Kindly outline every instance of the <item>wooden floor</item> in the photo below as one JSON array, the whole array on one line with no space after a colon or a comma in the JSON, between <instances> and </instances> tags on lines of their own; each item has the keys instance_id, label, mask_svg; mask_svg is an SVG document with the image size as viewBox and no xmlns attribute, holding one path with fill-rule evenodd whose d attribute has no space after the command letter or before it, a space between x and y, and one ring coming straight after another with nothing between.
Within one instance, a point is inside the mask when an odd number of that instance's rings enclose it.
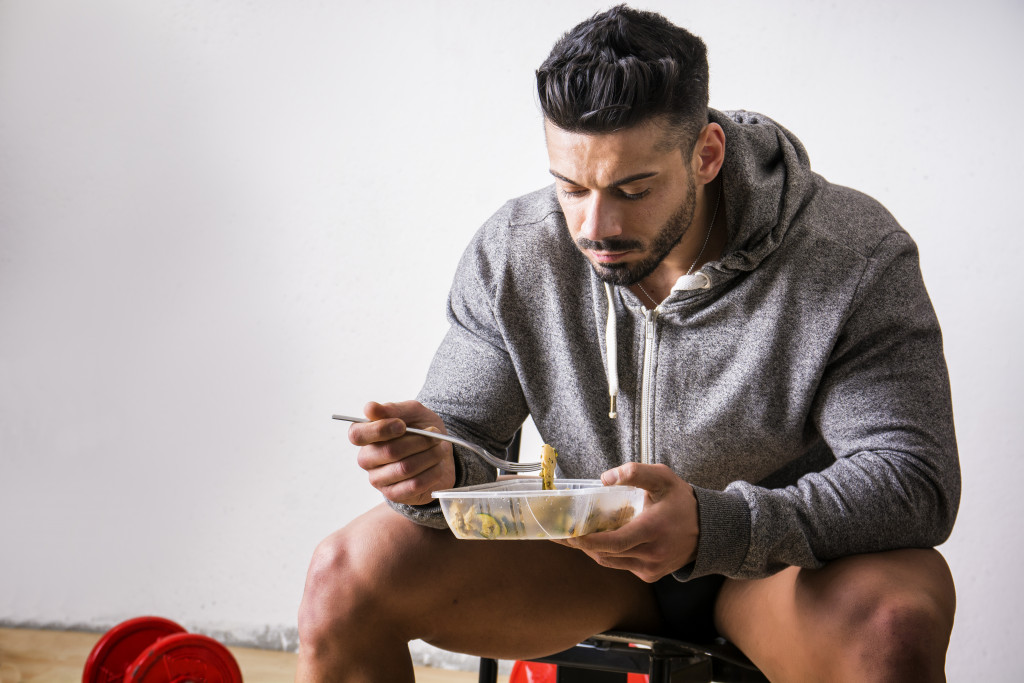
<instances>
[{"instance_id":1,"label":"wooden floor","mask_svg":"<svg viewBox=\"0 0 1024 683\"><path fill-rule=\"evenodd\" d=\"M96 633L0 628L0 683L81 683L84 665L92 648L102 635ZM245 683L290 683L294 679L296 656L290 653L231 647L229 649L239 664ZM417 683L463 683L477 680L477 674L429 668L416 668ZM507 683L508 676L499 676L499 683Z\"/></svg>"}]
</instances>

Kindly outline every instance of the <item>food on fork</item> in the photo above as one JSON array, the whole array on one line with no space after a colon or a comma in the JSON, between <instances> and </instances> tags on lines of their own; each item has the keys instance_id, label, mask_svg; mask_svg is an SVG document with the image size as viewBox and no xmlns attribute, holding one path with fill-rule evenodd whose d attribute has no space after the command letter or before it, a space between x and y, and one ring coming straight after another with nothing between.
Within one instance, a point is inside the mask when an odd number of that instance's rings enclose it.
<instances>
[{"instance_id":1,"label":"food on fork","mask_svg":"<svg viewBox=\"0 0 1024 683\"><path fill-rule=\"evenodd\" d=\"M542 482L542 490L554 490L554 482L556 461L558 456L557 451L550 445L544 444L542 448L540 477Z\"/></svg>"}]
</instances>

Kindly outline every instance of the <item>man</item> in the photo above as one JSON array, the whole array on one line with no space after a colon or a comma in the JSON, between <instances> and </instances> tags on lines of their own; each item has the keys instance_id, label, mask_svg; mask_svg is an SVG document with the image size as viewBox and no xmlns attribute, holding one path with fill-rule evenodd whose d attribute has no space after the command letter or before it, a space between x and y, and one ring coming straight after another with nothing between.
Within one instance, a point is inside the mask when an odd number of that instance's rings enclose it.
<instances>
[{"instance_id":1,"label":"man","mask_svg":"<svg viewBox=\"0 0 1024 683\"><path fill-rule=\"evenodd\" d=\"M371 422L350 427L360 464L388 501L323 541L313 558L300 613L300 680L412 681L407 641L418 638L450 650L500 658L526 658L552 653L608 628L660 632L688 639L728 637L773 680L941 680L956 598L948 567L934 547L949 535L959 502L959 473L941 336L909 237L876 201L812 174L804 148L791 133L761 115L708 110L706 50L699 39L654 14L617 7L580 24L560 40L537 73L553 187L507 203L478 233L461 261L449 299L450 330L438 351L417 401L366 405ZM643 513L619 529L559 542L472 542L456 540L446 528L431 491L493 480L494 470L448 443L403 433L406 426L449 431L500 452L529 413L546 442L560 450L560 474L638 486L648 493Z\"/></svg>"}]
</instances>

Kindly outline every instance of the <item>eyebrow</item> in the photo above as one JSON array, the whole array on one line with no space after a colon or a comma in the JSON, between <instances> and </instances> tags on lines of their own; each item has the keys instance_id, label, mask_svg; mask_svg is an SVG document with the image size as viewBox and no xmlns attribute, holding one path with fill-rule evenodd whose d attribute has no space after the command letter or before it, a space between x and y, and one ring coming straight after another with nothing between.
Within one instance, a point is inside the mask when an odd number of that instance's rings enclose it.
<instances>
[{"instance_id":1,"label":"eyebrow","mask_svg":"<svg viewBox=\"0 0 1024 683\"><path fill-rule=\"evenodd\" d=\"M609 187L616 187L634 182L640 180L655 176L659 172L644 172L631 175L617 180L611 183ZM549 173L553 176L567 183L582 187L580 183L568 178L553 170L549 169Z\"/></svg>"}]
</instances>

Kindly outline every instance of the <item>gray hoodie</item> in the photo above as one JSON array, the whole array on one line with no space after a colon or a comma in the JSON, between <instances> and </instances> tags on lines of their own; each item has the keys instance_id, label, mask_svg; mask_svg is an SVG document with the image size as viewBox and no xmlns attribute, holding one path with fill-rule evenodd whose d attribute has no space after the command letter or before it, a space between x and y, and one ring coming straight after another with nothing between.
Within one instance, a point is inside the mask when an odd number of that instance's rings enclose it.
<instances>
[{"instance_id":1,"label":"gray hoodie","mask_svg":"<svg viewBox=\"0 0 1024 683\"><path fill-rule=\"evenodd\" d=\"M478 231L460 262L449 297L450 328L433 361L419 399L441 416L450 432L501 451L529 413L544 440L558 449L560 477L590 478L627 461L663 463L695 487L701 527L696 561L674 573L680 581L712 573L743 578L763 577L790 565L816 567L839 556L904 547L932 547L948 538L958 507L960 478L948 382L939 326L921 277L915 244L889 213L869 196L830 183L811 171L804 147L790 132L760 114L710 112L725 131L724 200L729 241L721 259L703 266L706 288L674 291L657 309L648 312L626 287L605 287L571 240L553 186L508 202ZM495 471L457 447L458 486L493 480ZM395 507L422 524L445 526L436 504ZM609 383L618 375L618 417L609 418ZM607 344L614 338L611 367Z\"/></svg>"}]
</instances>

